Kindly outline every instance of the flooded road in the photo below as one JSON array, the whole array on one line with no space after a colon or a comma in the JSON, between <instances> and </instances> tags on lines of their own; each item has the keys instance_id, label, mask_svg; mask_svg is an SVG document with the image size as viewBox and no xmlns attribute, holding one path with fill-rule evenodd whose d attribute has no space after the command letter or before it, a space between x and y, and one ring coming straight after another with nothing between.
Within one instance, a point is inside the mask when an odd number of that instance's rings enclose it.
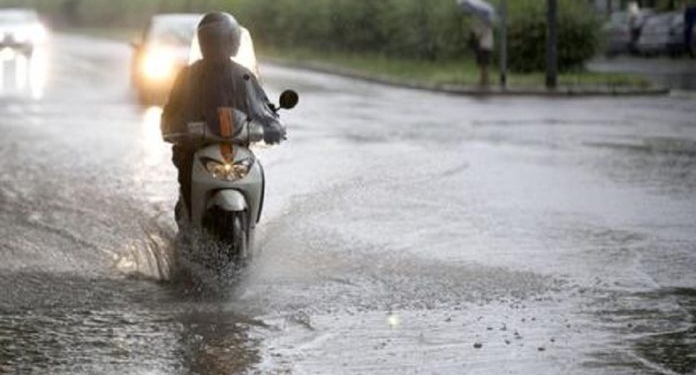
<instances>
[{"instance_id":1,"label":"flooded road","mask_svg":"<svg viewBox=\"0 0 696 375\"><path fill-rule=\"evenodd\" d=\"M0 373L16 374L503 374L692 374L696 372L696 130L694 95L616 99L474 99L403 90L273 66L262 66L262 77L272 99L288 86L301 93L300 107L284 114L290 140L279 147L256 150L268 175L266 206L256 238L256 258L245 279L212 293L176 273L173 210L177 188L169 148L159 140L159 109L137 106L128 83L129 49L125 44L74 36L56 36L42 63L4 60L0 134Z\"/></svg>"}]
</instances>

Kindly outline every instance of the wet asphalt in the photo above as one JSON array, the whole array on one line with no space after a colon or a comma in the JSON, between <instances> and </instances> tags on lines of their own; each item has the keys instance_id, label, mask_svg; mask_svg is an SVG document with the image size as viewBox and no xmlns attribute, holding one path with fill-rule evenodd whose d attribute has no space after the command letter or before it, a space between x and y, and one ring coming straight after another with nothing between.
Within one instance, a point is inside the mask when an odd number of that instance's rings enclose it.
<instances>
[{"instance_id":1,"label":"wet asphalt","mask_svg":"<svg viewBox=\"0 0 696 375\"><path fill-rule=\"evenodd\" d=\"M684 92L665 97L573 99L508 98L479 99L392 88L331 76L268 65L260 67L265 87L274 99L284 87L300 92L301 106L283 116L289 130L289 141L278 147L255 150L267 170L266 208L256 236L256 257L243 280L208 283L187 265L177 264L173 210L177 189L169 148L159 139L159 109L138 106L128 82L130 50L126 44L78 36L55 35L51 46L32 61L3 60L0 103L0 374L695 374L696 366L696 94Z\"/></svg>"}]
</instances>

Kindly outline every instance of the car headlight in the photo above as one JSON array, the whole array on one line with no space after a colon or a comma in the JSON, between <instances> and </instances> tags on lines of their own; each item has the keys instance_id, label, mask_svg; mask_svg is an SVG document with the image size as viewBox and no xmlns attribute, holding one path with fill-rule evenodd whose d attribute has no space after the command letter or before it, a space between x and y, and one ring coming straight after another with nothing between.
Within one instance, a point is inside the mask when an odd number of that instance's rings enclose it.
<instances>
[{"instance_id":1,"label":"car headlight","mask_svg":"<svg viewBox=\"0 0 696 375\"><path fill-rule=\"evenodd\" d=\"M250 159L246 159L232 163L223 163L210 159L201 160L206 170L215 178L230 181L234 181L242 179L247 176L253 164L253 160Z\"/></svg>"},{"instance_id":2,"label":"car headlight","mask_svg":"<svg viewBox=\"0 0 696 375\"><path fill-rule=\"evenodd\" d=\"M42 43L46 41L48 38L48 31L46 27L40 24L36 24L32 29L31 36L33 41L38 43Z\"/></svg>"},{"instance_id":3,"label":"car headlight","mask_svg":"<svg viewBox=\"0 0 696 375\"><path fill-rule=\"evenodd\" d=\"M172 77L175 73L175 60L172 53L164 49L154 49L147 52L142 62L142 72L146 78L154 80L164 80Z\"/></svg>"},{"instance_id":4,"label":"car headlight","mask_svg":"<svg viewBox=\"0 0 696 375\"><path fill-rule=\"evenodd\" d=\"M20 31L16 31L11 34L15 42L19 43L23 43L29 41L30 37L30 33L26 31L22 30Z\"/></svg>"}]
</instances>

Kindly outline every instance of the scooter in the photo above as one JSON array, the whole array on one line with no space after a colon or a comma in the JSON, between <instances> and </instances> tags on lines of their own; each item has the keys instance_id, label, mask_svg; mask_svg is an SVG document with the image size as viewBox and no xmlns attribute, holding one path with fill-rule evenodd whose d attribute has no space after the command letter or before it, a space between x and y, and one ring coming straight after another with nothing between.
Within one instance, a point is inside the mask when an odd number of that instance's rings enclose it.
<instances>
[{"instance_id":1,"label":"scooter","mask_svg":"<svg viewBox=\"0 0 696 375\"><path fill-rule=\"evenodd\" d=\"M215 271L223 270L231 265L236 269L243 269L251 259L255 227L259 221L263 207L265 184L263 167L249 147L264 139L263 125L239 110L227 107L218 109L220 120L220 132L216 134L203 122L187 123L187 133L166 135L165 139L171 142L181 141L182 137L197 145L192 168L190 213L181 196L175 208L180 239L186 242L192 261ZM298 94L290 89L281 94L278 107L273 110L294 108L298 101Z\"/></svg>"}]
</instances>

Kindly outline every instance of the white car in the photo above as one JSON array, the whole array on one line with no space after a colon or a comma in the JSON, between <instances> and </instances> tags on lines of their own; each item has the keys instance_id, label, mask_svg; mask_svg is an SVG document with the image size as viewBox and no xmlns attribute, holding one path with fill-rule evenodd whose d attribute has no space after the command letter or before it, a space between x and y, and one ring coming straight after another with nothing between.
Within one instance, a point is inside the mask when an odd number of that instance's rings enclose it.
<instances>
[{"instance_id":1,"label":"white car","mask_svg":"<svg viewBox=\"0 0 696 375\"><path fill-rule=\"evenodd\" d=\"M133 85L136 89L141 103L148 104L163 104L166 100L176 77L181 68L190 64L201 58L196 32L197 26L203 16L199 14L160 14L152 17L144 33L142 42L133 43L134 52L131 67ZM252 39L248 30L242 26L241 44L239 51L233 60L248 68L258 77L258 67Z\"/></svg>"},{"instance_id":2,"label":"white car","mask_svg":"<svg viewBox=\"0 0 696 375\"><path fill-rule=\"evenodd\" d=\"M22 53L26 56L31 56L35 48L46 42L48 35L46 27L42 24L36 11L29 9L0 9L0 50L10 49L16 52Z\"/></svg>"},{"instance_id":3,"label":"white car","mask_svg":"<svg viewBox=\"0 0 696 375\"><path fill-rule=\"evenodd\" d=\"M142 41L133 44L134 52L131 67L131 76L133 85L137 90L140 101L147 104L161 104L166 100L167 96L180 69L188 64L190 44L195 34L197 26L202 16L201 14L159 14L152 17L144 31Z\"/></svg>"}]
</instances>

